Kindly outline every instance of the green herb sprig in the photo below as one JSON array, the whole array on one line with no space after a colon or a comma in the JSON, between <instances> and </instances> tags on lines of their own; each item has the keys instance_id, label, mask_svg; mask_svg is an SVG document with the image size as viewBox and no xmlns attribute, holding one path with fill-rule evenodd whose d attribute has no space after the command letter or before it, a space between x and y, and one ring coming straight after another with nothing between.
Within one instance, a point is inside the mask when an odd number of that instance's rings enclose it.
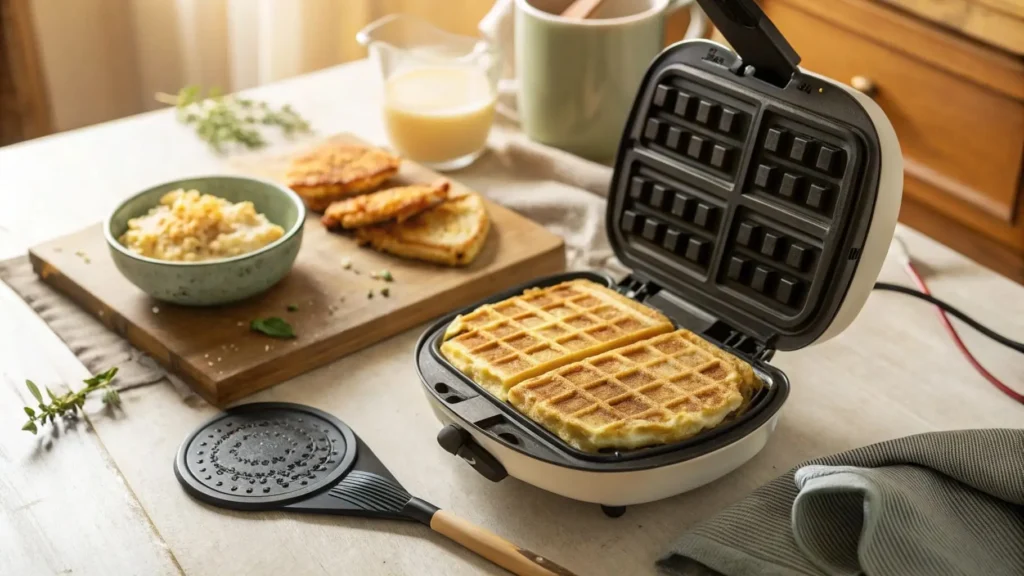
<instances>
[{"instance_id":1,"label":"green herb sprig","mask_svg":"<svg viewBox=\"0 0 1024 576\"><path fill-rule=\"evenodd\" d=\"M259 332L268 336L281 339L287 339L296 338L293 328L288 322L278 317L268 317L270 318L257 319L250 321L250 328L252 331Z\"/></svg>"},{"instance_id":2,"label":"green herb sprig","mask_svg":"<svg viewBox=\"0 0 1024 576\"><path fill-rule=\"evenodd\" d=\"M87 396L92 393L98 391L103 391L102 399L103 403L112 406L120 406L120 397L118 391L110 384L119 370L116 366L83 381L87 385L78 391L57 395L47 387L44 387L51 403L46 403L37 385L26 379L26 386L38 403L37 410L25 405L24 410L29 419L21 429L37 434L38 430L38 425L45 424L48 420L51 425L58 417L67 418L74 418L83 407Z\"/></svg>"},{"instance_id":3,"label":"green herb sprig","mask_svg":"<svg viewBox=\"0 0 1024 576\"><path fill-rule=\"evenodd\" d=\"M204 96L202 87L192 85L182 88L177 94L157 93L155 97L157 101L175 106L179 122L194 126L197 135L217 152L225 152L225 145L236 144L249 149L258 149L267 143L259 127L264 126L278 126L286 136L311 132L310 124L289 105L285 105L278 109L271 108L267 103L237 96L225 95L217 88L210 88Z\"/></svg>"}]
</instances>

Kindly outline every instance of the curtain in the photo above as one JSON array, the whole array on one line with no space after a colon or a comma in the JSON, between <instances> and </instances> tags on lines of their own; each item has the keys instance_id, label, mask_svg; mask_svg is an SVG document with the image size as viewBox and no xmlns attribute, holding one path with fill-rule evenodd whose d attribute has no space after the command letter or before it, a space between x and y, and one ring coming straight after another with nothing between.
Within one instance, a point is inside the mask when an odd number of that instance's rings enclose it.
<instances>
[{"instance_id":1,"label":"curtain","mask_svg":"<svg viewBox=\"0 0 1024 576\"><path fill-rule=\"evenodd\" d=\"M44 85L42 91L49 94L50 123L56 132L98 123L162 107L154 98L156 92L174 93L186 85L216 86L230 93L364 57L366 51L355 42L355 34L368 23L384 15L401 12L417 15L444 29L465 35L478 35L477 24L490 9L495 0L17 0L30 6ZM681 41L689 23L688 10L680 10L667 21L666 43Z\"/></svg>"},{"instance_id":2,"label":"curtain","mask_svg":"<svg viewBox=\"0 0 1024 576\"><path fill-rule=\"evenodd\" d=\"M476 35L476 26L494 0L73 0L30 0L49 93L55 130L64 130L101 122L161 107L152 96L158 92L174 93L187 84L219 87L227 91L241 90L364 57L366 52L355 42L355 33L370 21L389 13L404 12L418 15L452 32Z\"/></svg>"}]
</instances>

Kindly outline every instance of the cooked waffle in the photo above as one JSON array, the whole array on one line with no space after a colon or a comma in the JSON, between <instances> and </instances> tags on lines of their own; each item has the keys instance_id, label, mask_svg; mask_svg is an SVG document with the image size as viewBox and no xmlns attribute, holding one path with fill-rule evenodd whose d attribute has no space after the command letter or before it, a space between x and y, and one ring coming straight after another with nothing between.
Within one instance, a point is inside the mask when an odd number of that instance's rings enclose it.
<instances>
[{"instance_id":1,"label":"cooked waffle","mask_svg":"<svg viewBox=\"0 0 1024 576\"><path fill-rule=\"evenodd\" d=\"M294 159L286 174L286 182L304 201L310 210L321 213L333 202L349 196L368 192L380 186L383 182L397 174L401 162L399 158L381 149L363 145L337 142L329 142L308 153Z\"/></svg>"},{"instance_id":2,"label":"cooked waffle","mask_svg":"<svg viewBox=\"0 0 1024 576\"><path fill-rule=\"evenodd\" d=\"M762 385L749 365L686 330L678 330L576 362L513 386L508 393L508 400L515 408L580 450L595 451L606 448L627 449L679 441L720 424L726 417L742 408Z\"/></svg>"},{"instance_id":3,"label":"cooked waffle","mask_svg":"<svg viewBox=\"0 0 1024 576\"><path fill-rule=\"evenodd\" d=\"M328 228L343 228L348 229L357 228L391 220L401 222L446 200L450 183L446 180L440 179L429 185L414 185L391 188L377 192L345 199L333 203L326 209L321 222Z\"/></svg>"},{"instance_id":4,"label":"cooked waffle","mask_svg":"<svg viewBox=\"0 0 1024 576\"><path fill-rule=\"evenodd\" d=\"M356 237L360 244L367 244L378 250L400 256L454 266L468 265L474 260L485 243L490 227L488 215L483 200L478 193L450 192L448 200L401 223L393 222L356 229Z\"/></svg>"},{"instance_id":5,"label":"cooked waffle","mask_svg":"<svg viewBox=\"0 0 1024 576\"><path fill-rule=\"evenodd\" d=\"M454 366L501 400L506 400L508 389L522 381L586 357L672 330L672 324L665 316L610 289L588 280L574 280L546 288L528 289L522 294L494 304L485 305L452 321L447 330L441 352Z\"/></svg>"}]
</instances>

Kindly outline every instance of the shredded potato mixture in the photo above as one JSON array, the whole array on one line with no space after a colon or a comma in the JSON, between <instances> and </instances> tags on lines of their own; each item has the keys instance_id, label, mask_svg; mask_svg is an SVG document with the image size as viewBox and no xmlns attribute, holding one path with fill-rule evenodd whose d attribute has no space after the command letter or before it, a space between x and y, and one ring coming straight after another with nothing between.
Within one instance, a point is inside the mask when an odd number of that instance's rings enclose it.
<instances>
[{"instance_id":1,"label":"shredded potato mixture","mask_svg":"<svg viewBox=\"0 0 1024 576\"><path fill-rule=\"evenodd\" d=\"M273 242L284 235L283 228L270 222L263 214L257 213L252 203L247 201L233 204L224 199L192 190L187 191L179 189L165 194L158 205L146 215L129 220L128 229L119 240L125 247L143 256L168 261L191 262L228 258L252 252Z\"/></svg>"}]
</instances>

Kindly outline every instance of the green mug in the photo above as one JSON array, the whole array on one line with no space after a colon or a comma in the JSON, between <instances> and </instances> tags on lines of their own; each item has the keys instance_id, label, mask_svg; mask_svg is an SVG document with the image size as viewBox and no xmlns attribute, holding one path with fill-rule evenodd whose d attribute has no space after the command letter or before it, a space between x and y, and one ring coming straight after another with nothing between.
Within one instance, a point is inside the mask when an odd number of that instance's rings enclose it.
<instances>
[{"instance_id":1,"label":"green mug","mask_svg":"<svg viewBox=\"0 0 1024 576\"><path fill-rule=\"evenodd\" d=\"M648 66L665 45L665 23L668 16L679 9L692 4L694 0L606 0L585 20L566 19L559 15L573 0L515 0L514 34L517 112L523 131L532 139L599 162L608 162L615 155L629 111ZM691 35L698 18L694 18L687 36Z\"/></svg>"}]
</instances>

